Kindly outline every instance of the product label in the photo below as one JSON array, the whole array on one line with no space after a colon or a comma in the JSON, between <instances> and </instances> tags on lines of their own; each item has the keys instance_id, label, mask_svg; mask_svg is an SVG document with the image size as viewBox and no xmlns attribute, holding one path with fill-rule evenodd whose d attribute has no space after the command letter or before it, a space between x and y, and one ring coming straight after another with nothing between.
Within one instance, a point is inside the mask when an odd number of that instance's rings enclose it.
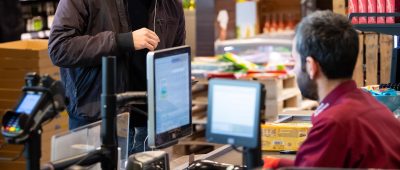
<instances>
[{"instance_id":1,"label":"product label","mask_svg":"<svg viewBox=\"0 0 400 170\"><path fill-rule=\"evenodd\" d=\"M368 0L368 13L377 13L377 0ZM376 17L368 17L368 24L376 24Z\"/></svg>"},{"instance_id":2,"label":"product label","mask_svg":"<svg viewBox=\"0 0 400 170\"><path fill-rule=\"evenodd\" d=\"M358 11L360 13L367 13L368 11L368 7L367 0L358 0L358 8L359 6ZM367 24L367 17L359 17L359 24Z\"/></svg>"},{"instance_id":3,"label":"product label","mask_svg":"<svg viewBox=\"0 0 400 170\"><path fill-rule=\"evenodd\" d=\"M386 0L386 13L394 13L395 11L395 0ZM394 17L386 17L386 23L390 24L395 23L394 21Z\"/></svg>"},{"instance_id":4,"label":"product label","mask_svg":"<svg viewBox=\"0 0 400 170\"><path fill-rule=\"evenodd\" d=\"M377 13L385 13L386 11L385 12L386 8L386 0L377 0ZM377 23L380 24L385 24L385 17L377 17Z\"/></svg>"},{"instance_id":5,"label":"product label","mask_svg":"<svg viewBox=\"0 0 400 170\"><path fill-rule=\"evenodd\" d=\"M358 11L358 0L348 0L348 7L349 13L357 13ZM358 24L358 17L353 17L351 21L352 24Z\"/></svg>"}]
</instances>

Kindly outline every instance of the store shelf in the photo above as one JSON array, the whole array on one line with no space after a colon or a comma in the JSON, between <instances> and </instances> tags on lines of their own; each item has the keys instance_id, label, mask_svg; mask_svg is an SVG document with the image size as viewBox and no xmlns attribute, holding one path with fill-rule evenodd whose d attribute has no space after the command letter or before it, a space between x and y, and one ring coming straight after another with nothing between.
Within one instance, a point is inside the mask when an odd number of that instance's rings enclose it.
<instances>
[{"instance_id":1,"label":"store shelf","mask_svg":"<svg viewBox=\"0 0 400 170\"><path fill-rule=\"evenodd\" d=\"M356 29L365 32L374 32L391 35L400 35L400 24L355 24L354 27Z\"/></svg>"},{"instance_id":2,"label":"store shelf","mask_svg":"<svg viewBox=\"0 0 400 170\"><path fill-rule=\"evenodd\" d=\"M391 35L400 35L400 23L396 23L394 24L354 24L354 28L361 31L366 32L374 32ZM349 20L350 20L354 17L400 17L400 13L351 13L349 16Z\"/></svg>"},{"instance_id":3,"label":"store shelf","mask_svg":"<svg viewBox=\"0 0 400 170\"><path fill-rule=\"evenodd\" d=\"M46 30L42 31L34 32L25 33L21 34L21 40L34 39L45 39L49 38L50 34L50 30Z\"/></svg>"}]
</instances>

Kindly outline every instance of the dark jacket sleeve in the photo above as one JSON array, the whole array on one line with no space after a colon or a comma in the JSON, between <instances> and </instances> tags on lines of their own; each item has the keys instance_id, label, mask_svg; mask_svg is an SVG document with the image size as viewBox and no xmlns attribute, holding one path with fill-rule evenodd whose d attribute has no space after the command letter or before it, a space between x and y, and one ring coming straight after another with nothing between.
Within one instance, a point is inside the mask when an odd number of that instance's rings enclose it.
<instances>
[{"instance_id":1,"label":"dark jacket sleeve","mask_svg":"<svg viewBox=\"0 0 400 170\"><path fill-rule=\"evenodd\" d=\"M181 2L180 2L176 4L178 4L178 9L180 14L179 21L178 30L176 38L174 44L174 46L178 46L185 45L186 34L185 21L185 17L182 4Z\"/></svg>"},{"instance_id":2,"label":"dark jacket sleeve","mask_svg":"<svg viewBox=\"0 0 400 170\"><path fill-rule=\"evenodd\" d=\"M94 14L89 14L88 7L85 3L85 0L61 0L58 6L49 39L49 54L53 63L54 64L60 67L86 67L98 65L100 64L101 57L104 55L115 55L117 48L116 32L106 31L91 35L86 35L85 32L88 28L89 16Z\"/></svg>"}]
</instances>

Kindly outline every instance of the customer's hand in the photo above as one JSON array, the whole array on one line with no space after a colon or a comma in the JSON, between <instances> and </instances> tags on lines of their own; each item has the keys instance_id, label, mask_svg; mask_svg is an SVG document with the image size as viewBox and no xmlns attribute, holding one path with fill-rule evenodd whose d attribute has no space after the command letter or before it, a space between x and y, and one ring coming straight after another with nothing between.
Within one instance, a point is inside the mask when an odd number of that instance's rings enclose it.
<instances>
[{"instance_id":1,"label":"customer's hand","mask_svg":"<svg viewBox=\"0 0 400 170\"><path fill-rule=\"evenodd\" d=\"M147 48L148 49L151 51L154 51L158 45L158 44L160 41L158 36L152 31L146 28L142 28L138 30L132 32L132 34L134 45L135 50L139 50Z\"/></svg>"}]
</instances>

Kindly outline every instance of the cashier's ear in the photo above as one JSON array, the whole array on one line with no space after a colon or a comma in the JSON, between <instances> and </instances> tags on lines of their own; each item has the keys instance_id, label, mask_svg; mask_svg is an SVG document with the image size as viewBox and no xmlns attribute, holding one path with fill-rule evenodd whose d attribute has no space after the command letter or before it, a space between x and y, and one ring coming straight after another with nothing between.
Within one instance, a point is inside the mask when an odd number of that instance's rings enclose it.
<instances>
[{"instance_id":1,"label":"cashier's ear","mask_svg":"<svg viewBox=\"0 0 400 170\"><path fill-rule=\"evenodd\" d=\"M320 70L318 62L312 57L310 56L309 55L306 59L306 66L307 72L309 76L309 77L311 80L315 80L318 75Z\"/></svg>"}]
</instances>

